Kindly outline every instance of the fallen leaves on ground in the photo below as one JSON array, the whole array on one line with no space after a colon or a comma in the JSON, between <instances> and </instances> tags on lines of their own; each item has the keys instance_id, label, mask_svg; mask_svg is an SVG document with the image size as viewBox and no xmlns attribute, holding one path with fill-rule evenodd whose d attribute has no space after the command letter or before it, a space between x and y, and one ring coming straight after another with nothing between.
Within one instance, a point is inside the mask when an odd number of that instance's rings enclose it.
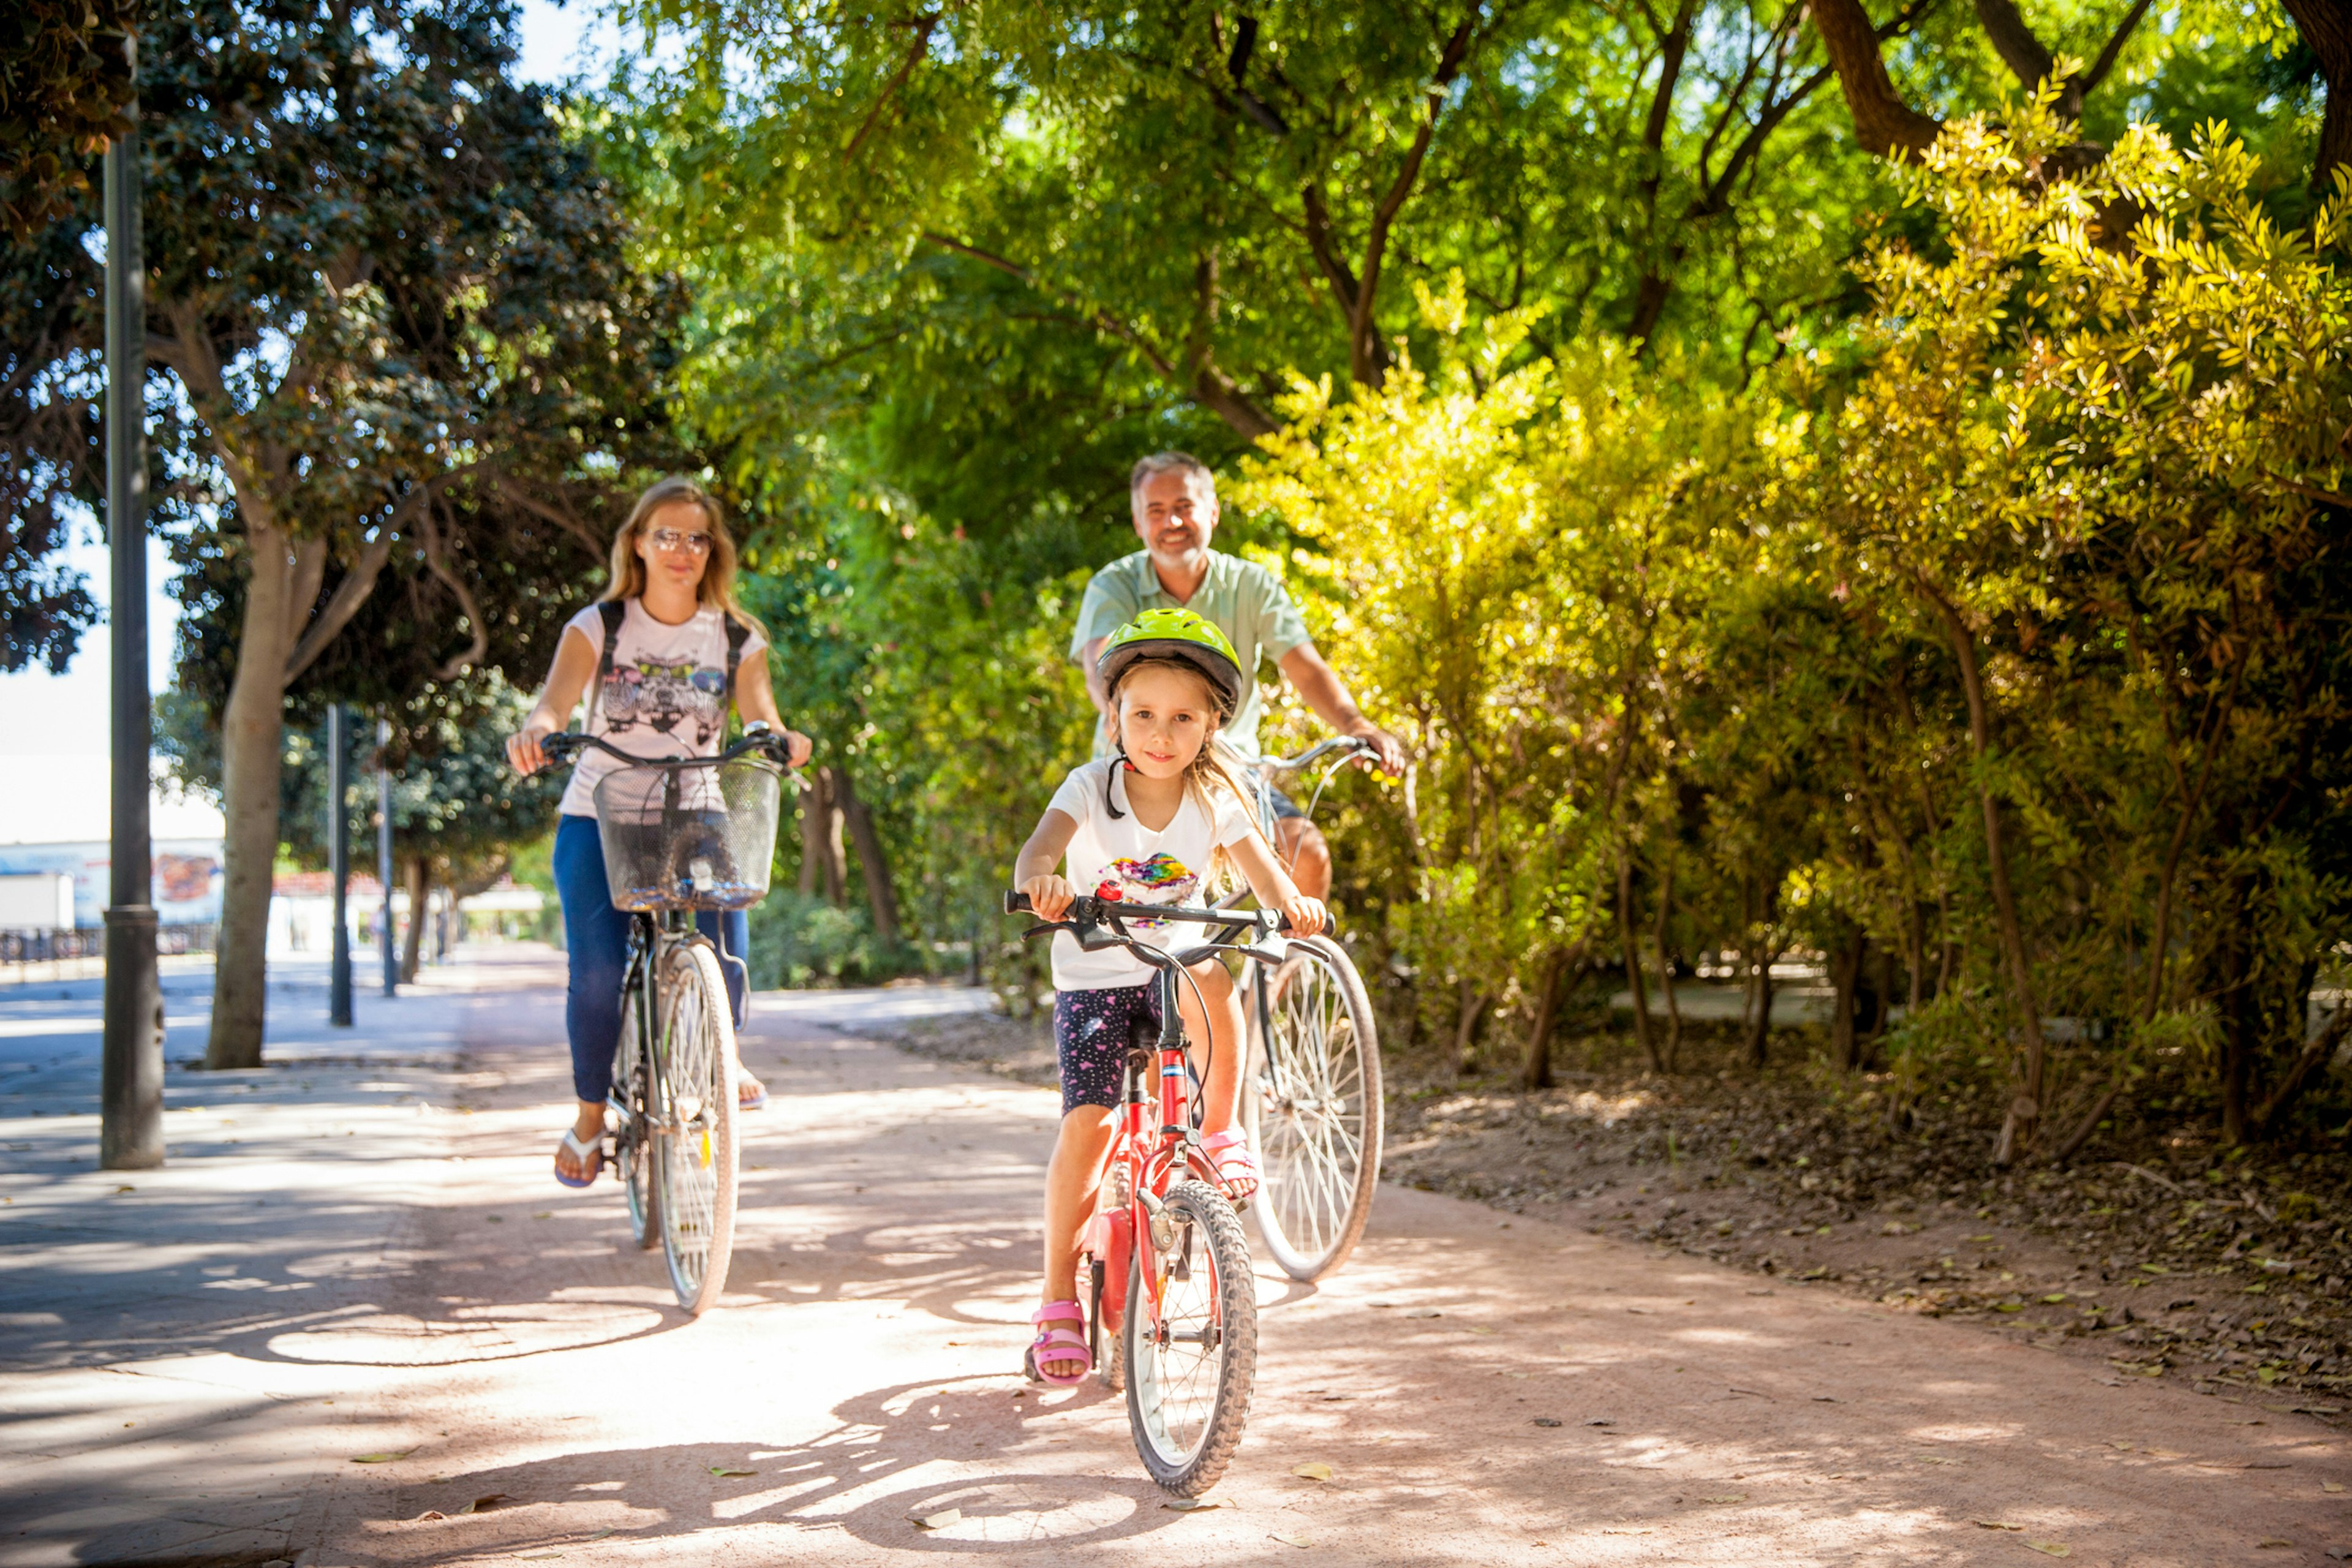
<instances>
[{"instance_id":1,"label":"fallen leaves on ground","mask_svg":"<svg viewBox=\"0 0 2352 1568\"><path fill-rule=\"evenodd\" d=\"M2071 1547L2058 1542L2028 1541L2025 1543L2030 1549L2049 1556L2063 1558L2071 1556Z\"/></svg>"},{"instance_id":2,"label":"fallen leaves on ground","mask_svg":"<svg viewBox=\"0 0 2352 1568\"><path fill-rule=\"evenodd\" d=\"M407 1458L413 1449L366 1454L352 1457L351 1462L357 1464L375 1464L394 1462Z\"/></svg>"},{"instance_id":3,"label":"fallen leaves on ground","mask_svg":"<svg viewBox=\"0 0 2352 1568\"><path fill-rule=\"evenodd\" d=\"M1562 1423L1559 1418L1548 1416L1540 1416L1533 1418L1532 1424L1538 1426L1550 1428L1562 1426Z\"/></svg>"},{"instance_id":4,"label":"fallen leaves on ground","mask_svg":"<svg viewBox=\"0 0 2352 1568\"><path fill-rule=\"evenodd\" d=\"M935 1531L946 1528L961 1521L963 1516L959 1507L952 1507L929 1515L913 1516L913 1522L920 1529Z\"/></svg>"},{"instance_id":5,"label":"fallen leaves on ground","mask_svg":"<svg viewBox=\"0 0 2352 1568\"><path fill-rule=\"evenodd\" d=\"M1268 1538L1279 1542L1297 1548L1307 1548L1310 1543L1309 1539L1302 1534L1291 1534L1270 1532Z\"/></svg>"},{"instance_id":6,"label":"fallen leaves on ground","mask_svg":"<svg viewBox=\"0 0 2352 1568\"><path fill-rule=\"evenodd\" d=\"M470 1515L488 1512L496 1509L500 1503L511 1500L509 1494L491 1493L478 1497L457 1511L462 1515Z\"/></svg>"},{"instance_id":7,"label":"fallen leaves on ground","mask_svg":"<svg viewBox=\"0 0 2352 1568\"><path fill-rule=\"evenodd\" d=\"M755 1476L758 1472L749 1468L718 1466L709 1467L709 1471L714 1477L726 1478L746 1478Z\"/></svg>"},{"instance_id":8,"label":"fallen leaves on ground","mask_svg":"<svg viewBox=\"0 0 2352 1568\"><path fill-rule=\"evenodd\" d=\"M1213 1510L1224 1505L1222 1500L1201 1498L1174 1498L1163 1500L1162 1509L1186 1512Z\"/></svg>"},{"instance_id":9,"label":"fallen leaves on ground","mask_svg":"<svg viewBox=\"0 0 2352 1568\"><path fill-rule=\"evenodd\" d=\"M1697 1500L1705 1504L1731 1504L1748 1501L1748 1494L1744 1492L1702 1496Z\"/></svg>"},{"instance_id":10,"label":"fallen leaves on ground","mask_svg":"<svg viewBox=\"0 0 2352 1568\"><path fill-rule=\"evenodd\" d=\"M1320 1462L1307 1462L1293 1467L1291 1473L1295 1476L1320 1482L1329 1481L1334 1475L1330 1465Z\"/></svg>"},{"instance_id":11,"label":"fallen leaves on ground","mask_svg":"<svg viewBox=\"0 0 2352 1568\"><path fill-rule=\"evenodd\" d=\"M1972 1521L1979 1527L1990 1530L2008 1531L2021 1531L2025 1527L2019 1524L1990 1520L1979 1519Z\"/></svg>"}]
</instances>

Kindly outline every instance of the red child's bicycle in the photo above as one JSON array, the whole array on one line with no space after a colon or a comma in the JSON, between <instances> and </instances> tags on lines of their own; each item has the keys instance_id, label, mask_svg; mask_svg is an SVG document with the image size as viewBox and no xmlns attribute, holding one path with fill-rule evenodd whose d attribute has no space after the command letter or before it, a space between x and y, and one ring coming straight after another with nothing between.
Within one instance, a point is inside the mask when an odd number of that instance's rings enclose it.
<instances>
[{"instance_id":1,"label":"red child's bicycle","mask_svg":"<svg viewBox=\"0 0 2352 1568\"><path fill-rule=\"evenodd\" d=\"M1025 936L1068 930L1086 951L1122 946L1152 968L1161 1023L1155 1038L1146 1023L1129 1041L1115 1133L1095 1215L1081 1236L1080 1280L1094 1363L1109 1386L1123 1386L1138 1454L1156 1484L1178 1497L1198 1497L1219 1479L1242 1436L1252 1395L1257 1338L1255 1283L1241 1219L1217 1186L1213 1163L1201 1147L1201 1084L1189 1058L1178 998L1186 966L1226 952L1273 967L1286 955L1266 942L1282 928L1279 912L1132 904L1080 896L1059 921L1039 922ZM1171 952L1129 932L1129 922L1180 921L1216 928L1200 946ZM1034 912L1025 895L1007 893L1006 912ZM1106 1343L1105 1325L1120 1319L1116 1347Z\"/></svg>"}]
</instances>

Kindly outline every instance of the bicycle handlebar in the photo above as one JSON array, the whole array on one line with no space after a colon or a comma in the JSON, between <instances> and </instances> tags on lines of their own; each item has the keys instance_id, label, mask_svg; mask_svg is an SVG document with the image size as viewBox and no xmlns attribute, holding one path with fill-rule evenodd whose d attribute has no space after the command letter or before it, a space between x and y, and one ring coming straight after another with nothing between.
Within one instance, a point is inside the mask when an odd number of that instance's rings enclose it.
<instances>
[{"instance_id":1,"label":"bicycle handlebar","mask_svg":"<svg viewBox=\"0 0 2352 1568\"><path fill-rule=\"evenodd\" d=\"M1278 910L1255 910L1133 903L1083 895L1074 898L1065 918L1033 929L1067 929L1082 936L1122 916L1141 920L1167 920L1213 926L1248 926L1260 934L1272 934L1290 929L1288 920ZM1013 889L1003 894L1004 913L1035 913L1029 897ZM1321 934L1329 935L1336 931L1336 920L1328 912Z\"/></svg>"},{"instance_id":2,"label":"bicycle handlebar","mask_svg":"<svg viewBox=\"0 0 2352 1568\"><path fill-rule=\"evenodd\" d=\"M605 752L631 767L678 769L723 765L756 751L783 767L790 768L790 744L785 730L781 727L751 733L720 753L711 756L661 759L638 757L617 747L603 738L577 731L558 731L541 738L541 748L552 764L571 762L581 752L593 748Z\"/></svg>"},{"instance_id":3,"label":"bicycle handlebar","mask_svg":"<svg viewBox=\"0 0 2352 1568\"><path fill-rule=\"evenodd\" d=\"M1332 736L1319 742L1294 758L1262 757L1257 761L1259 765L1272 772L1295 773L1303 771L1327 756L1338 752L1370 752L1373 748L1370 742L1356 736Z\"/></svg>"}]
</instances>

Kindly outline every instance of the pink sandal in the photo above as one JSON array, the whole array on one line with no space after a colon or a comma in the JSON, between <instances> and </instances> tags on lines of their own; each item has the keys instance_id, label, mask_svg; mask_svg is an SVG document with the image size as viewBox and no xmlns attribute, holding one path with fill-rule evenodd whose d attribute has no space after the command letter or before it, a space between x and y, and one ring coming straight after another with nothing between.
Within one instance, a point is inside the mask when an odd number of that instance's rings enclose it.
<instances>
[{"instance_id":1,"label":"pink sandal","mask_svg":"<svg viewBox=\"0 0 2352 1568\"><path fill-rule=\"evenodd\" d=\"M1260 1185L1260 1173L1245 1132L1237 1127L1204 1139L1200 1149L1209 1156L1215 1170L1219 1188L1229 1202L1238 1205L1253 1195Z\"/></svg>"},{"instance_id":2,"label":"pink sandal","mask_svg":"<svg viewBox=\"0 0 2352 1568\"><path fill-rule=\"evenodd\" d=\"M1093 1358L1083 1335L1069 1329L1047 1325L1066 1322L1084 1327L1086 1319L1076 1300L1045 1303L1030 1319L1041 1331L1024 1352L1024 1365L1027 1377L1055 1386L1072 1386L1083 1382L1093 1367ZM1076 1373L1050 1374L1042 1370L1045 1362L1066 1363L1074 1360L1083 1363Z\"/></svg>"}]
</instances>

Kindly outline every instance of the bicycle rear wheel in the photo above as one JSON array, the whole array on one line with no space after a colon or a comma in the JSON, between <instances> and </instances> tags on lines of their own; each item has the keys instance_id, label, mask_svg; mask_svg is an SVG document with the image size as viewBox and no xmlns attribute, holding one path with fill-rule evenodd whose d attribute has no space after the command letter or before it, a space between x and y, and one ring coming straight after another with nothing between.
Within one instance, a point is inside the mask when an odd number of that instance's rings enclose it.
<instances>
[{"instance_id":1,"label":"bicycle rear wheel","mask_svg":"<svg viewBox=\"0 0 2352 1568\"><path fill-rule=\"evenodd\" d=\"M649 1249L661 1245L662 1231L655 1170L654 1130L661 1114L642 1024L643 992L634 987L625 993L621 1035L615 1067L613 1097L616 1103L615 1155L626 1194L633 1237L640 1248Z\"/></svg>"},{"instance_id":2,"label":"bicycle rear wheel","mask_svg":"<svg viewBox=\"0 0 2352 1568\"><path fill-rule=\"evenodd\" d=\"M1121 1339L1130 1425L1139 1457L1155 1483L1176 1497L1197 1497L1209 1489L1223 1474L1243 1434L1252 1397L1257 1342L1254 1278L1241 1222L1229 1203L1203 1182L1189 1179L1171 1187L1165 1200L1166 1217L1173 1223L1172 1247L1162 1254L1147 1233L1132 1247L1127 1317ZM1141 1274L1149 1267L1160 1277L1160 1306L1155 1318Z\"/></svg>"},{"instance_id":3,"label":"bicycle rear wheel","mask_svg":"<svg viewBox=\"0 0 2352 1568\"><path fill-rule=\"evenodd\" d=\"M736 1045L721 973L711 946L698 938L669 947L661 961L660 998L663 1020L658 1065L663 1089L656 1162L661 1235L675 1293L682 1308L698 1315L716 1302L724 1288L731 1256L737 1195Z\"/></svg>"},{"instance_id":4,"label":"bicycle rear wheel","mask_svg":"<svg viewBox=\"0 0 2352 1568\"><path fill-rule=\"evenodd\" d=\"M1341 1264L1356 1246L1369 1220L1381 1155L1383 1101L1376 1028L1363 984L1345 950L1325 937L1291 941L1293 960L1278 996L1269 994L1276 978L1261 966L1253 985L1268 998L1265 1008L1251 1007L1253 1028L1261 1035L1255 1071L1243 1096L1243 1112L1264 1173L1253 1211L1273 1259L1294 1279L1311 1282Z\"/></svg>"}]
</instances>

